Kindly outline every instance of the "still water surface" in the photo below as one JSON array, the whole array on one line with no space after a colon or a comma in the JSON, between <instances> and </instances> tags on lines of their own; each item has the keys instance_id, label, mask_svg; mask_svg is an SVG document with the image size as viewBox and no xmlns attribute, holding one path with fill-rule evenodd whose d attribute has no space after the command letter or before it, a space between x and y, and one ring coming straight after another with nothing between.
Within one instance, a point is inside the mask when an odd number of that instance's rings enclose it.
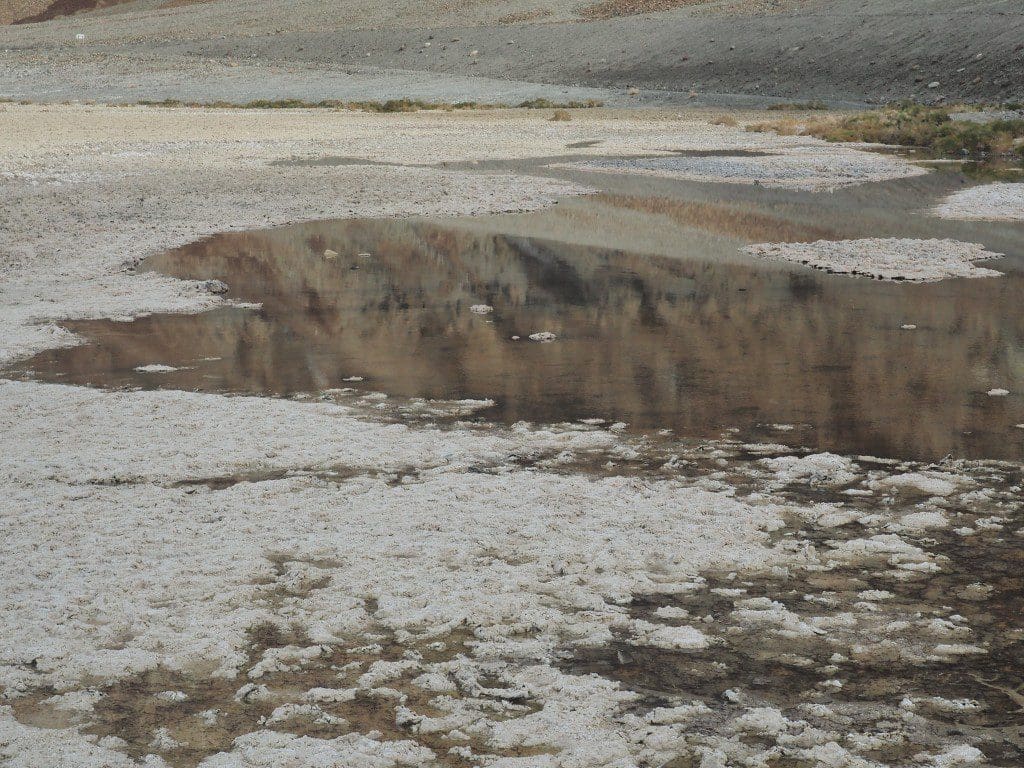
<instances>
[{"instance_id":1,"label":"still water surface","mask_svg":"<svg viewBox=\"0 0 1024 768\"><path fill-rule=\"evenodd\" d=\"M706 437L735 426L746 436L850 453L932 459L946 456L1024 458L1024 386L1024 281L1018 253L986 265L1008 272L999 278L908 285L859 279L744 259L707 259L708 247L766 227L766 211L729 212L685 203L682 215L703 228L702 238L681 242L672 257L436 222L358 220L297 225L264 232L225 234L152 258L144 267L183 278L224 280L230 287L229 298L262 303L261 309L225 308L199 315L156 315L125 323L86 320L67 324L90 341L87 346L46 352L19 367L39 379L114 387L157 387L220 392L290 395L353 385L406 397L494 399L486 419L549 422L593 418L627 422L635 429L673 429L681 436ZM771 219L792 238L814 239L829 225L787 224ZM607 198L620 208L660 212L682 204ZM182 370L146 374L134 368L158 362ZM530 342L528 335L546 330L558 335L552 343ZM480 303L494 308L485 316L469 310ZM1007 397L988 396L991 389L1009 389Z\"/></svg>"}]
</instances>

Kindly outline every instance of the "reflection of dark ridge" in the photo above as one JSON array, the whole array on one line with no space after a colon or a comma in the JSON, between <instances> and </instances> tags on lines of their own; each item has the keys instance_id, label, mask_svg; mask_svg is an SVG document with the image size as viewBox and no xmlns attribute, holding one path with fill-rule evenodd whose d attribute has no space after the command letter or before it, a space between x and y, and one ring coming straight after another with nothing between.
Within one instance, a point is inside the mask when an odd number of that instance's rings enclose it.
<instances>
[{"instance_id":1,"label":"reflection of dark ridge","mask_svg":"<svg viewBox=\"0 0 1024 768\"><path fill-rule=\"evenodd\" d=\"M573 267L553 252L550 244L523 238L504 238L509 248L522 257L525 270L532 286L567 304L581 306L587 303L589 297L587 287Z\"/></svg>"}]
</instances>

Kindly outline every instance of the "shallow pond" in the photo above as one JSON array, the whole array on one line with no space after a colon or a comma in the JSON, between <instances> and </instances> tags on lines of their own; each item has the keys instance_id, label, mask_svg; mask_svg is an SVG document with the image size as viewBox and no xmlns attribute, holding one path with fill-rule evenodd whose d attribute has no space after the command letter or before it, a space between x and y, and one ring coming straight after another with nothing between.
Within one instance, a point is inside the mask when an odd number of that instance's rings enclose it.
<instances>
[{"instance_id":1,"label":"shallow pond","mask_svg":"<svg viewBox=\"0 0 1024 768\"><path fill-rule=\"evenodd\" d=\"M993 246L1009 256L987 264L1007 273L999 278L904 284L852 278L742 257L737 246L756 240L862 236L867 229L895 229L890 201L900 185L873 185L856 216L842 216L842 195L821 196L817 214L810 206L816 196L761 192L763 197L726 205L707 193L703 200L612 194L562 204L553 212L470 221L362 220L301 224L268 231L225 234L149 259L143 268L191 279L220 279L230 286L228 298L261 304L260 309L228 307L198 315L154 315L130 322L78 321L66 325L89 340L87 346L46 352L18 366L22 373L41 379L113 387L160 387L287 396L349 386L405 397L494 399L481 416L506 422L601 418L643 430L672 428L681 436L701 438L735 427L751 439L780 440L779 424L792 426L782 440L822 450L927 459L946 456L1024 458L1024 374L1024 274L1019 270L1024 244L1014 246L1003 227ZM566 231L591 232L608 247L560 239ZM921 216L904 228L929 224L948 232L956 226ZM549 344L529 339L539 331L557 335ZM964 237L976 237L987 225L973 224ZM138 371L154 363L179 370ZM989 397L992 389L1008 389L1010 396ZM475 304L494 308L485 314L472 311Z\"/></svg>"}]
</instances>

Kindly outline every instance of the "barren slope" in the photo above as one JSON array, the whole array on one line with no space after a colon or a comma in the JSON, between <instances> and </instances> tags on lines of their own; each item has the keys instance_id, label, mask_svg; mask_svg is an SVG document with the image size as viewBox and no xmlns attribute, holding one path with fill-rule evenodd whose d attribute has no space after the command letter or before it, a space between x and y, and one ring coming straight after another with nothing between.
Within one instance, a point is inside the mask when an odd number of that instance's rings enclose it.
<instances>
[{"instance_id":1,"label":"barren slope","mask_svg":"<svg viewBox=\"0 0 1024 768\"><path fill-rule=\"evenodd\" d=\"M508 3L448 0L380 4L359 0L256 0L243 4L225 0L168 8L163 0L141 1L37 24L0 27L0 97L120 101L170 97L203 100L212 71L242 65L255 68L236 98L344 98L332 76L366 70L416 72L423 83L442 75L612 89L621 94L632 88L677 94L661 102L718 94L794 99L817 97L839 102L867 102L897 99L1014 101L1024 99L1024 9L1015 0L989 0L967 4L950 0L784 0L767 13L759 0L695 2L688 0L602 0L583 5L572 0L514 0ZM490 85L464 94L476 101L499 101L499 90ZM419 95L411 87L381 97Z\"/></svg>"}]
</instances>

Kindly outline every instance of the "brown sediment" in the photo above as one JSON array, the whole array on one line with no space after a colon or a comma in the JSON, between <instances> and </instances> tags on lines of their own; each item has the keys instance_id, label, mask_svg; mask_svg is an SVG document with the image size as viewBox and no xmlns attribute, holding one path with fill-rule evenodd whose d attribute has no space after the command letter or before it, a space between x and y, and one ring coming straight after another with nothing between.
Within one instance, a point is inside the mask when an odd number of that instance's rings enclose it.
<instances>
[{"instance_id":1,"label":"brown sediment","mask_svg":"<svg viewBox=\"0 0 1024 768\"><path fill-rule=\"evenodd\" d=\"M396 707L403 706L426 718L445 715L431 703L437 695L412 684L410 672L385 684L402 696L401 701L360 689L349 701L316 701L316 705L329 719L298 713L296 717L264 723L274 710L285 703L302 703L304 694L314 688L351 689L361 671L344 666L415 657L426 663L449 660L468 650L465 644L474 637L469 629L425 642L398 644L386 628L352 640L349 645L320 645L321 653L295 669L265 673L250 681L248 674L267 650L289 646L309 647L315 645L303 632L268 623L251 628L246 645L249 660L234 678L160 668L92 688L103 694L90 713L75 716L59 711L45 701L57 691L49 689L10 701L16 718L24 724L45 728L79 726L83 732L99 737L115 736L126 743L118 748L134 759L157 752L172 768L193 768L210 755L230 750L236 738L264 729L330 740L347 734L376 732L375 738L384 741L413 741L434 751L438 765L463 768L476 764L447 750L457 744L472 748L475 754L514 757L548 753L546 748L517 748L495 751L479 738L452 741L445 732L421 733L412 724L396 722ZM527 700L494 719L532 713L539 707ZM267 686L268 695L238 695L239 690L249 682ZM153 737L162 728L178 746L160 746ZM182 700L161 700L157 695L168 692L184 694ZM468 694L454 690L445 697L460 698ZM278 569L287 559L277 558Z\"/></svg>"},{"instance_id":2,"label":"brown sediment","mask_svg":"<svg viewBox=\"0 0 1024 768\"><path fill-rule=\"evenodd\" d=\"M696 6L708 3L712 0L602 0L604 1L583 7L579 13L582 18L590 20L606 19L624 16L663 12L683 7Z\"/></svg>"},{"instance_id":3,"label":"brown sediment","mask_svg":"<svg viewBox=\"0 0 1024 768\"><path fill-rule=\"evenodd\" d=\"M836 229L795 222L783 216L773 216L741 205L733 204L682 201L664 197L607 195L598 196L599 200L620 208L667 216L676 222L718 234L747 240L779 242L807 242L824 239L835 239L840 236Z\"/></svg>"}]
</instances>

